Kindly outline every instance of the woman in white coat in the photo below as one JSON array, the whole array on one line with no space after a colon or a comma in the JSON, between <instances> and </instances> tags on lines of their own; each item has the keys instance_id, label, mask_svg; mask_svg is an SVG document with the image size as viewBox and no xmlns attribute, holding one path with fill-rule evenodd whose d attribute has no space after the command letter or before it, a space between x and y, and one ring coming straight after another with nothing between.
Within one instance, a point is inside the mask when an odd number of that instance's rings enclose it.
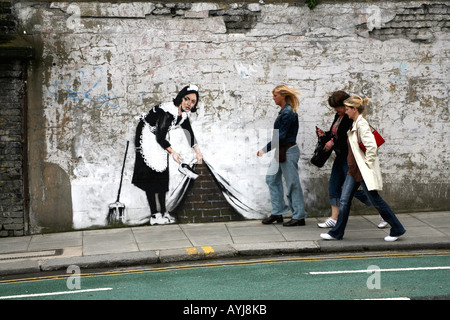
<instances>
[{"instance_id":1,"label":"woman in white coat","mask_svg":"<svg viewBox=\"0 0 450 320\"><path fill-rule=\"evenodd\" d=\"M349 171L345 180L340 200L338 220L334 228L327 233L321 233L321 238L328 240L341 240L344 234L350 211L352 198L361 184L366 194L383 219L391 225L390 235L384 238L387 241L396 241L399 236L403 235L406 231L391 209L378 193L382 188L382 179L378 155L376 142L368 122L362 115L366 106L370 99L357 96L353 96L343 101L346 108L346 113L354 122L352 127L348 134L348 159ZM359 142L362 142L366 149L365 153L360 147Z\"/></svg>"}]
</instances>

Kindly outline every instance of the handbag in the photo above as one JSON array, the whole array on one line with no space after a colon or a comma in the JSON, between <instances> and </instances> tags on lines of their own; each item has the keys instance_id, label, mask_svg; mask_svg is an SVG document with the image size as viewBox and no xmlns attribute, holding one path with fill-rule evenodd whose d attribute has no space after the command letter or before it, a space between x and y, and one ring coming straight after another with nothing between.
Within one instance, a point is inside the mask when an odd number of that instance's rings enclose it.
<instances>
[{"instance_id":1,"label":"handbag","mask_svg":"<svg viewBox=\"0 0 450 320\"><path fill-rule=\"evenodd\" d=\"M330 151L326 151L325 152L324 147L326 143L325 139L320 139L320 137L318 137L318 141L312 157L311 159L311 163L316 166L320 168L324 165L330 156L332 152L333 149L328 150Z\"/></svg>"},{"instance_id":2,"label":"handbag","mask_svg":"<svg viewBox=\"0 0 450 320\"><path fill-rule=\"evenodd\" d=\"M372 131L372 133L374 136L376 142L377 148L381 146L385 141L378 131L371 126L369 125ZM366 152L366 148L362 142L362 141L359 140L358 131L356 129L359 145L361 149L364 153Z\"/></svg>"}]
</instances>

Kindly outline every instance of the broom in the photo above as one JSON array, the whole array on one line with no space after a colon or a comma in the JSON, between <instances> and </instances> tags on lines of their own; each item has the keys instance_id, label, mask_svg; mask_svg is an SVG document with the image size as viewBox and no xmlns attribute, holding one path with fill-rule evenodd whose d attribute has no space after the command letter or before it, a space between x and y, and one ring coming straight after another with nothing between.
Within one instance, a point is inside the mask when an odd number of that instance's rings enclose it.
<instances>
[{"instance_id":1,"label":"broom","mask_svg":"<svg viewBox=\"0 0 450 320\"><path fill-rule=\"evenodd\" d=\"M118 222L123 223L125 219L125 205L119 201L121 190L123 176L126 158L129 144L129 141L127 141L126 149L124 158L123 163L120 182L117 198L116 202L114 203L109 204L109 210L108 214L107 219L108 224L113 224L111 223Z\"/></svg>"}]
</instances>

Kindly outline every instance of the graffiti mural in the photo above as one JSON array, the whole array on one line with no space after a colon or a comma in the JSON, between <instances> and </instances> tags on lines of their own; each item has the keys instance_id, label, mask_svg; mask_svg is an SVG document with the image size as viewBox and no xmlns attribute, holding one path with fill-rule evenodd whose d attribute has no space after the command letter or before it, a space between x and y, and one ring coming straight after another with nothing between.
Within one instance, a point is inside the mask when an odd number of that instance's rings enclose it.
<instances>
[{"instance_id":1,"label":"graffiti mural","mask_svg":"<svg viewBox=\"0 0 450 320\"><path fill-rule=\"evenodd\" d=\"M195 167L203 163L208 167L225 198L233 209L244 217L260 218L265 211L262 206L258 209L253 192L245 193L249 185L254 185L255 177L263 178L267 159L256 159L254 152L260 139L267 140L272 133L270 128L243 127L238 130L228 125L210 127L203 122L191 120L199 107L201 93L196 85L185 86L172 101L159 103L142 112L148 106L142 101L150 95L143 91L138 92L136 102L125 103L114 94L114 90L107 90L103 68L95 67L91 69L83 69L67 74L61 82L52 81L46 91L46 114L48 123L57 123L65 110L52 107L61 100L70 110L67 125L71 129L64 139L59 140L57 134L49 134L49 160L60 163L71 173L74 225L75 229L119 223L135 225L146 224L164 224L176 222L176 216L170 215L183 200L191 181L196 178ZM100 114L97 124L108 137L105 141L93 132L92 114ZM197 138L198 131L210 160L205 162ZM249 167L241 174L230 168L245 163ZM68 162L64 150L72 148L76 158ZM220 151L211 152L210 146L217 145L220 136ZM114 126L105 121L105 114L115 120ZM234 155L224 157L223 152ZM53 132L52 125L47 130ZM67 142L67 136L73 139ZM116 119L130 119L125 121Z\"/></svg>"},{"instance_id":2,"label":"graffiti mural","mask_svg":"<svg viewBox=\"0 0 450 320\"><path fill-rule=\"evenodd\" d=\"M136 131L135 145L136 149L136 157L132 183L146 193L151 213L150 224L161 224L174 223L175 219L166 208L166 194L169 190L169 155L180 165L179 171L188 175L195 174L189 165L183 162L181 155L175 150L167 139L169 132L176 129L182 129L185 133L189 146L195 150L195 161L200 164L203 158L190 123L189 117L189 113L196 112L199 99L198 87L194 85L190 85L183 88L177 95L173 102L165 103L154 107L145 114L141 115ZM159 203L158 210L156 200L157 198Z\"/></svg>"}]
</instances>

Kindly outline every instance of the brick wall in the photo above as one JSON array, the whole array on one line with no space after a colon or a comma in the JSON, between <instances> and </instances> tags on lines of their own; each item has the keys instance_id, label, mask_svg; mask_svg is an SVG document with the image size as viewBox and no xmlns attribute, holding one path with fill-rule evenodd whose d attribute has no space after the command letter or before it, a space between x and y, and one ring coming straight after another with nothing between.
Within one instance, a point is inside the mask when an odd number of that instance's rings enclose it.
<instances>
[{"instance_id":1,"label":"brick wall","mask_svg":"<svg viewBox=\"0 0 450 320\"><path fill-rule=\"evenodd\" d=\"M206 165L204 163L195 167L195 171L199 174L199 177L191 183L184 199L175 212L178 218L178 221L182 223L192 223L213 222L230 221L243 220L242 216L237 213L228 203L222 194L217 183Z\"/></svg>"},{"instance_id":2,"label":"brick wall","mask_svg":"<svg viewBox=\"0 0 450 320\"><path fill-rule=\"evenodd\" d=\"M21 236L27 233L28 220L27 211L28 202L26 174L27 170L27 160L26 147L27 141L26 130L26 100L27 61L33 55L31 46L17 35L17 22L12 10L11 1L0 0L0 237L15 236Z\"/></svg>"},{"instance_id":3,"label":"brick wall","mask_svg":"<svg viewBox=\"0 0 450 320\"><path fill-rule=\"evenodd\" d=\"M6 34L15 33L17 29L17 22L12 12L11 3L11 1L7 0L0 0L0 34Z\"/></svg>"},{"instance_id":4,"label":"brick wall","mask_svg":"<svg viewBox=\"0 0 450 320\"><path fill-rule=\"evenodd\" d=\"M24 209L23 158L23 131L22 122L23 116L22 107L23 87L22 83L23 69L22 62L17 60L12 61L0 61L0 167L0 237L24 235Z\"/></svg>"}]
</instances>

